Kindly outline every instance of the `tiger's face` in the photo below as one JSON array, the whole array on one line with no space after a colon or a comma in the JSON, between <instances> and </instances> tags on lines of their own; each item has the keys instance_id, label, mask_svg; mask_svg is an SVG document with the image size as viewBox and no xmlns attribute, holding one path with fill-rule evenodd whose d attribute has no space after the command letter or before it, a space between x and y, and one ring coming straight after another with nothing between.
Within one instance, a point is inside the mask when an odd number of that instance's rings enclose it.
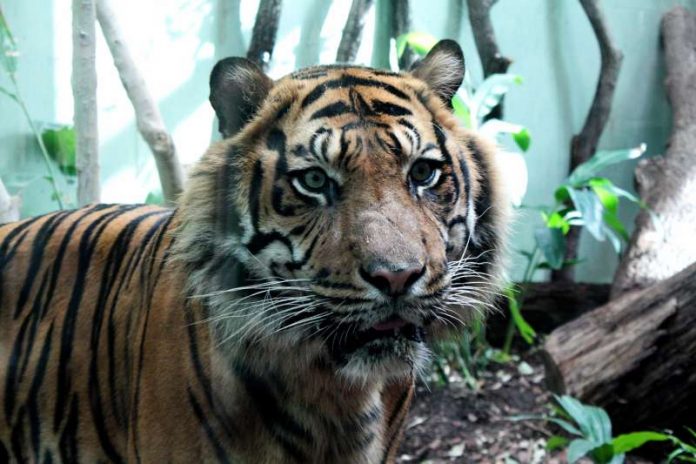
<instances>
[{"instance_id":1,"label":"tiger's face","mask_svg":"<svg viewBox=\"0 0 696 464\"><path fill-rule=\"evenodd\" d=\"M211 100L217 112L223 134L232 137L226 145L224 174L218 176L217 223L225 216L221 242L260 284L250 286L246 304L237 294L230 303L224 295L219 306L248 315L231 324L239 334L282 339L291 344L306 344L326 356L348 377L357 378L378 373L388 377L410 373L421 364L426 352L425 339L441 337L450 329L459 330L479 305L485 305L491 288L498 246L496 201L489 148L483 142L459 129L446 104L463 79L463 59L458 45L443 40L411 74L396 74L355 67L318 67L298 72L273 83L248 61L235 58L218 64L211 78Z\"/></svg>"}]
</instances>

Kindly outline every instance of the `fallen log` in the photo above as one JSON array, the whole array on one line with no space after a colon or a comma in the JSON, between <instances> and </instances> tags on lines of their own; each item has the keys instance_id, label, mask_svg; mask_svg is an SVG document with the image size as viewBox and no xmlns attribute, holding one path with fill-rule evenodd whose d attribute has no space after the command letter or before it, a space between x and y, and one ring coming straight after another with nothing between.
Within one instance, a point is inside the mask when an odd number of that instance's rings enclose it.
<instances>
[{"instance_id":1,"label":"fallen log","mask_svg":"<svg viewBox=\"0 0 696 464\"><path fill-rule=\"evenodd\" d=\"M667 427L675 429L682 425L692 425L696 412L696 314L696 262L674 276L640 291L630 292L595 309L553 331L546 340L544 347L547 383L551 391L572 395L586 402L605 407L617 425L618 430Z\"/></svg>"}]
</instances>

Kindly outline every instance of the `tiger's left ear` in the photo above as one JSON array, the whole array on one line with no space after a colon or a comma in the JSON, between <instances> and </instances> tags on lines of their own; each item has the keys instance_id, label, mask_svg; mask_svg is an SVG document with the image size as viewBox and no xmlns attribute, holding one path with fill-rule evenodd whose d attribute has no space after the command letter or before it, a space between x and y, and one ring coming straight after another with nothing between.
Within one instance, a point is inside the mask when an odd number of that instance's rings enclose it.
<instances>
[{"instance_id":1,"label":"tiger's left ear","mask_svg":"<svg viewBox=\"0 0 696 464\"><path fill-rule=\"evenodd\" d=\"M446 39L438 42L430 51L423 60L416 62L410 70L411 74L427 83L432 90L449 106L451 106L451 100L463 81L465 72L465 65L463 53L458 43L452 40Z\"/></svg>"},{"instance_id":2,"label":"tiger's left ear","mask_svg":"<svg viewBox=\"0 0 696 464\"><path fill-rule=\"evenodd\" d=\"M219 61L212 70L210 78L210 101L219 120L219 130L224 138L232 137L238 132L253 118L273 86L273 82L258 66L248 59L239 57L231 57Z\"/></svg>"}]
</instances>

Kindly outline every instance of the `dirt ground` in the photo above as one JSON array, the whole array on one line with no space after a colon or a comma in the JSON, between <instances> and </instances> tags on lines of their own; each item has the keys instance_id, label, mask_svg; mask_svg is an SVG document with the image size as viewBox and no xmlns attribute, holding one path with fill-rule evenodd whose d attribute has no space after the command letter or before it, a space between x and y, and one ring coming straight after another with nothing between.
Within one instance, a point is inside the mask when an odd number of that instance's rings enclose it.
<instances>
[{"instance_id":1,"label":"dirt ground","mask_svg":"<svg viewBox=\"0 0 696 464\"><path fill-rule=\"evenodd\" d=\"M477 392L461 381L455 381L444 387L419 385L397 462L402 463L455 463L535 464L540 463L559 464L567 462L564 451L549 453L546 449L546 440L557 432L542 421L514 421L509 418L524 414L543 414L549 412L548 406L552 396L545 388L543 366L539 357L534 355L524 355L521 361L505 364L491 364L480 375ZM651 462L634 457L628 457L626 463L645 464Z\"/></svg>"}]
</instances>

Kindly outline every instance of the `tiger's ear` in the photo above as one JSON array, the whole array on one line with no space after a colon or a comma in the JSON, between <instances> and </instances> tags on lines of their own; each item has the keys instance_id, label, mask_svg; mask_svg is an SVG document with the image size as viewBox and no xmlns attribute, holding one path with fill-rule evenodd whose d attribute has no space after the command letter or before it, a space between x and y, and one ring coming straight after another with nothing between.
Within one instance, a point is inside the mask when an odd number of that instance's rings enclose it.
<instances>
[{"instance_id":1,"label":"tiger's ear","mask_svg":"<svg viewBox=\"0 0 696 464\"><path fill-rule=\"evenodd\" d=\"M212 70L210 78L210 95L209 99L219 120L219 130L224 138L232 137L247 123L252 119L273 86L273 81L261 71L259 67L248 59L239 57L231 57L219 61Z\"/></svg>"},{"instance_id":2,"label":"tiger's ear","mask_svg":"<svg viewBox=\"0 0 696 464\"><path fill-rule=\"evenodd\" d=\"M438 42L430 51L423 60L416 62L410 70L411 74L427 83L434 92L449 106L451 106L451 100L463 81L465 72L465 65L463 53L458 43L452 40L445 39Z\"/></svg>"}]
</instances>

